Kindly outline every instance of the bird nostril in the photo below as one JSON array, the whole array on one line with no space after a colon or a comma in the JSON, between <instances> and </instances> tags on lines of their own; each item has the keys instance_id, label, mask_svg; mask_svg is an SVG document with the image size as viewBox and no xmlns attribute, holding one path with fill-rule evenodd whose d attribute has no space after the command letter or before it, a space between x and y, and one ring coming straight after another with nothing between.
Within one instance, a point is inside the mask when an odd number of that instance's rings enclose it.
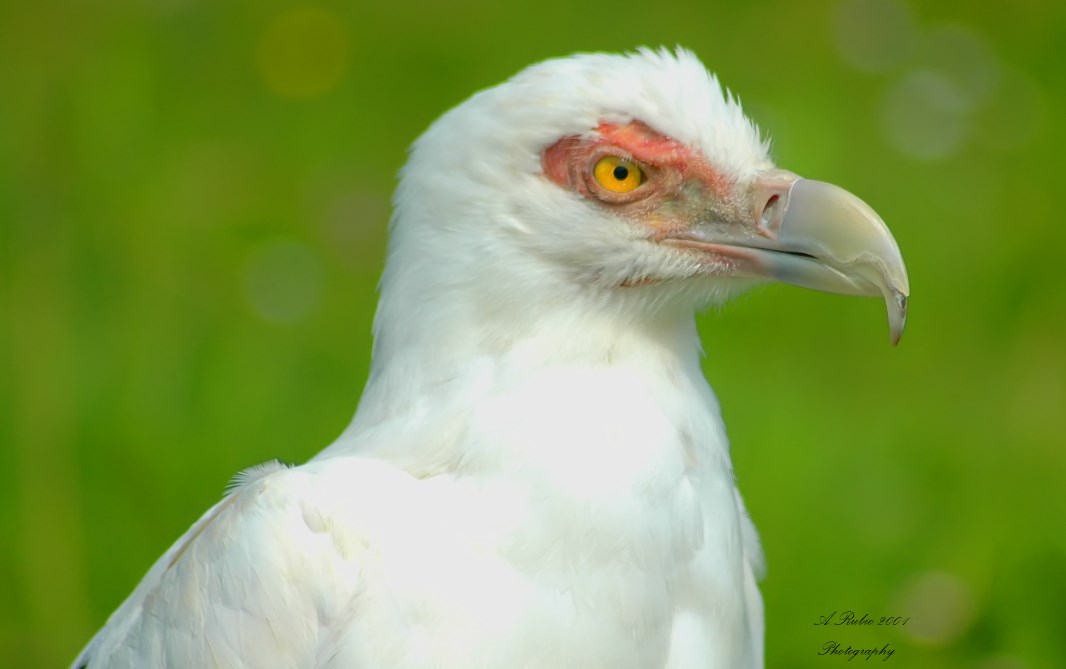
<instances>
[{"instance_id":1,"label":"bird nostril","mask_svg":"<svg viewBox=\"0 0 1066 669\"><path fill-rule=\"evenodd\" d=\"M759 222L761 227L769 229L771 226L770 224L775 215L781 199L780 195L776 194L772 194L766 201L762 209Z\"/></svg>"}]
</instances>

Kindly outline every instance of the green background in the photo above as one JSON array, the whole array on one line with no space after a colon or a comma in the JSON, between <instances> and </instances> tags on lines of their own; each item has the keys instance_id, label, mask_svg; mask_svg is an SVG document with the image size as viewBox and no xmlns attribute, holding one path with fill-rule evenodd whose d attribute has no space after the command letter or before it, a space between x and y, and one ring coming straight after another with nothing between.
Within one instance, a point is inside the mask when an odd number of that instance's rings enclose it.
<instances>
[{"instance_id":1,"label":"green background","mask_svg":"<svg viewBox=\"0 0 1066 669\"><path fill-rule=\"evenodd\" d=\"M896 649L891 666L1018 669L1066 667L1066 494L1066 317L1062 163L1066 4L1060 1L900 3L896 0L719 3L581 2L411 2L307 4L181 0L37 1L0 3L0 519L0 664L13 667L64 667L166 547L219 496L235 471L268 459L303 462L346 426L366 377L377 276L382 268L389 194L409 143L442 111L537 60L573 52L680 43L692 49L742 98L750 115L773 137L777 162L801 174L841 184L874 205L893 229L909 266L912 289L909 327L898 350L889 347L882 304L777 286L760 289L701 319L708 376L723 404L740 484L765 545L768 667L828 667L848 660L817 655L825 642ZM912 617L906 627L816 627L817 617L843 611Z\"/></svg>"}]
</instances>

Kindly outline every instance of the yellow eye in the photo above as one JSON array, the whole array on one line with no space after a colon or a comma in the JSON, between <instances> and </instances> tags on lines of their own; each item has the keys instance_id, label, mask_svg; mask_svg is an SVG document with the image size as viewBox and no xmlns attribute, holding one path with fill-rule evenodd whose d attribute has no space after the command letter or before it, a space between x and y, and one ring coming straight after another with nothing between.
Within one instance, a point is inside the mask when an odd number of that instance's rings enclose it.
<instances>
[{"instance_id":1,"label":"yellow eye","mask_svg":"<svg viewBox=\"0 0 1066 669\"><path fill-rule=\"evenodd\" d=\"M598 184L608 191L616 193L628 193L640 186L644 179L643 171L631 161L615 156L604 156L594 165L593 174Z\"/></svg>"}]
</instances>

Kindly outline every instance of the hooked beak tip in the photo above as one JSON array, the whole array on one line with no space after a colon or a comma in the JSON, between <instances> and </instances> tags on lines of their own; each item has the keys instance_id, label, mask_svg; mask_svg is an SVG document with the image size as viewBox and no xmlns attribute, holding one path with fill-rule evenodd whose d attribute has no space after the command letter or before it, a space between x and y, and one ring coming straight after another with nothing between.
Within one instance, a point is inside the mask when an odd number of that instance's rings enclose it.
<instances>
[{"instance_id":1,"label":"hooked beak tip","mask_svg":"<svg viewBox=\"0 0 1066 669\"><path fill-rule=\"evenodd\" d=\"M886 295L886 303L890 328L890 342L893 347L898 346L905 327L908 303L908 296L900 291L892 288L891 293Z\"/></svg>"}]
</instances>

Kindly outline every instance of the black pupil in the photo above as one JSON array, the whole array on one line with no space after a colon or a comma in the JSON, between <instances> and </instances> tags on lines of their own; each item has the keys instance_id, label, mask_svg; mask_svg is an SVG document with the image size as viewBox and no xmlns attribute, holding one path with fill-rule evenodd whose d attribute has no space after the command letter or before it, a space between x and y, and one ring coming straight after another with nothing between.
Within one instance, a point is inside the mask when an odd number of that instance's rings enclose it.
<instances>
[{"instance_id":1,"label":"black pupil","mask_svg":"<svg viewBox=\"0 0 1066 669\"><path fill-rule=\"evenodd\" d=\"M629 174L629 170L625 166L619 165L614 168L613 173L614 178L619 181L625 181Z\"/></svg>"}]
</instances>

